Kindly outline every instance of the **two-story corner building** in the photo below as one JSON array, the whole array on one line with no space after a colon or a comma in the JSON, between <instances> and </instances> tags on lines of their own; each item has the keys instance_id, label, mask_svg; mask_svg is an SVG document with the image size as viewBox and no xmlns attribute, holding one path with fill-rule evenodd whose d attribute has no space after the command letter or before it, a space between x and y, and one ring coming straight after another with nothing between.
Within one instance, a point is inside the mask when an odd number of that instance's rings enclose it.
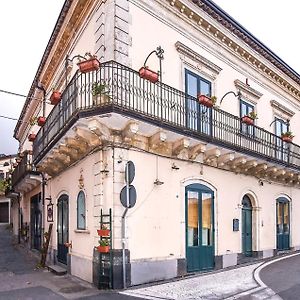
<instances>
[{"instance_id":1,"label":"two-story corner building","mask_svg":"<svg viewBox=\"0 0 300 300\"><path fill-rule=\"evenodd\" d=\"M15 136L20 142L20 150L32 150L33 168L22 172L13 187L19 192L24 221L29 225L28 245L32 248L41 249L43 232L53 223L48 259L67 268L70 273L100 286L108 283L114 288L159 280L183 275L187 273L226 267L238 264L252 257L270 257L283 250L297 250L300 246L299 190L300 178L300 137L282 136L286 132L295 131L300 119L300 76L267 47L210 0L195 1L187 0L144 0L68 1L64 4L38 69L15 131ZM136 189L136 204L126 211L120 201L120 193L126 184L125 167L130 160L135 166L135 175L130 188L130 201L134 201ZM78 69L78 59L88 65L88 52L96 55L99 60L86 69ZM97 248L99 239L110 246L108 254L99 254ZM106 237L96 235L101 219L109 231ZM39 120L39 125L30 125L30 120ZM212 105L213 96L217 97L216 103Z\"/></svg>"},{"instance_id":2,"label":"two-story corner building","mask_svg":"<svg viewBox=\"0 0 300 300\"><path fill-rule=\"evenodd\" d=\"M6 196L6 190L9 188L10 184L10 178L11 172L13 168L13 165L15 162L16 155L9 155L1 154L0 157L0 225L7 224L7 225L11 223L12 221L11 210L11 199Z\"/></svg>"}]
</instances>

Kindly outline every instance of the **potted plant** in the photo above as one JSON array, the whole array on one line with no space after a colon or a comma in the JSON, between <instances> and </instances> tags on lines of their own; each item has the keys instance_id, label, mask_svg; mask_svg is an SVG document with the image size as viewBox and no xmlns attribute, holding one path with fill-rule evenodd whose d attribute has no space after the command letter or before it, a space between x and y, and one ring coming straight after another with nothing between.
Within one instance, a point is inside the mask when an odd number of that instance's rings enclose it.
<instances>
[{"instance_id":1,"label":"potted plant","mask_svg":"<svg viewBox=\"0 0 300 300\"><path fill-rule=\"evenodd\" d=\"M242 122L248 125L254 125L254 120L257 119L257 114L253 111L251 111L248 115L244 115L241 119Z\"/></svg>"},{"instance_id":2,"label":"potted plant","mask_svg":"<svg viewBox=\"0 0 300 300\"><path fill-rule=\"evenodd\" d=\"M83 60L81 61L77 64L81 73L87 73L89 72L98 70L100 66L100 62L99 61L96 57L97 56L90 56L90 58L86 60Z\"/></svg>"},{"instance_id":3,"label":"potted plant","mask_svg":"<svg viewBox=\"0 0 300 300\"><path fill-rule=\"evenodd\" d=\"M201 94L199 94L197 98L198 98L199 103L205 106L211 108L209 107L213 107L216 104L217 98L216 96L209 97L205 95Z\"/></svg>"},{"instance_id":4,"label":"potted plant","mask_svg":"<svg viewBox=\"0 0 300 300\"><path fill-rule=\"evenodd\" d=\"M281 134L281 139L286 142L289 143L291 143L294 137L294 136L291 131L287 131L287 132Z\"/></svg>"},{"instance_id":5,"label":"potted plant","mask_svg":"<svg viewBox=\"0 0 300 300\"><path fill-rule=\"evenodd\" d=\"M46 120L47 119L43 116L39 116L37 120L37 124L40 126L43 126L45 124Z\"/></svg>"},{"instance_id":6,"label":"potted plant","mask_svg":"<svg viewBox=\"0 0 300 300\"><path fill-rule=\"evenodd\" d=\"M59 91L55 90L54 90L51 95L50 97L50 101L52 105L56 105L61 99L61 93Z\"/></svg>"},{"instance_id":7,"label":"potted plant","mask_svg":"<svg viewBox=\"0 0 300 300\"><path fill-rule=\"evenodd\" d=\"M156 83L158 81L159 77L158 72L155 72L151 70L146 66L145 66L141 68L140 68L139 72L139 76L144 79L146 79L153 83Z\"/></svg>"},{"instance_id":8,"label":"potted plant","mask_svg":"<svg viewBox=\"0 0 300 300\"><path fill-rule=\"evenodd\" d=\"M98 251L98 252L103 253L108 253L110 249L109 243L108 239L100 239L99 242L99 246L97 247Z\"/></svg>"},{"instance_id":9,"label":"potted plant","mask_svg":"<svg viewBox=\"0 0 300 300\"><path fill-rule=\"evenodd\" d=\"M34 133L30 133L28 137L28 139L31 143L32 142L35 140L36 136L36 134Z\"/></svg>"},{"instance_id":10,"label":"potted plant","mask_svg":"<svg viewBox=\"0 0 300 300\"><path fill-rule=\"evenodd\" d=\"M109 236L110 234L110 230L107 228L108 227L102 224L101 229L98 229L97 232L99 236Z\"/></svg>"},{"instance_id":11,"label":"potted plant","mask_svg":"<svg viewBox=\"0 0 300 300\"><path fill-rule=\"evenodd\" d=\"M107 90L107 85L103 83L98 83L96 82L92 84L92 88L93 104L96 105L107 103L109 102L109 98L111 98L106 94L110 92Z\"/></svg>"}]
</instances>

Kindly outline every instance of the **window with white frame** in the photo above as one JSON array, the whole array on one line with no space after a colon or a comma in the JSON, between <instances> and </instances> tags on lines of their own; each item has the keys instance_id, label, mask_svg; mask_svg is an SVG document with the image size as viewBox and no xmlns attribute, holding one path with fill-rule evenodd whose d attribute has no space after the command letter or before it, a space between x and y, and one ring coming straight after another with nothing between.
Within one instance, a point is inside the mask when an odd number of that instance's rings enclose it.
<instances>
[{"instance_id":1,"label":"window with white frame","mask_svg":"<svg viewBox=\"0 0 300 300\"><path fill-rule=\"evenodd\" d=\"M83 191L81 191L78 193L77 200L77 229L81 230L85 230L86 228L86 202L85 195Z\"/></svg>"}]
</instances>

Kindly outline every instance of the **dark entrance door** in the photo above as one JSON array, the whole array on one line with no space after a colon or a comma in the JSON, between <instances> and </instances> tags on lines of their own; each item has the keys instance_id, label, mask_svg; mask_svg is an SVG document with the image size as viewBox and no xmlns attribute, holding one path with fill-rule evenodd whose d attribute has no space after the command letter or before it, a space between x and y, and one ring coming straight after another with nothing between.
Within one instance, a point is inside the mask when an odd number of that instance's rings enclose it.
<instances>
[{"instance_id":1,"label":"dark entrance door","mask_svg":"<svg viewBox=\"0 0 300 300\"><path fill-rule=\"evenodd\" d=\"M289 218L289 201L285 198L281 197L277 199L276 209L277 213L277 249L280 250L286 250L290 248L289 243L290 238L289 237L290 233L289 224L290 223Z\"/></svg>"},{"instance_id":2,"label":"dark entrance door","mask_svg":"<svg viewBox=\"0 0 300 300\"><path fill-rule=\"evenodd\" d=\"M186 189L186 247L187 269L188 272L212 269L214 266L214 217L213 219L214 211L214 196L213 191L204 185L196 184L191 184Z\"/></svg>"},{"instance_id":3,"label":"dark entrance door","mask_svg":"<svg viewBox=\"0 0 300 300\"><path fill-rule=\"evenodd\" d=\"M0 205L0 223L8 223L9 221L9 202L1 202Z\"/></svg>"},{"instance_id":4,"label":"dark entrance door","mask_svg":"<svg viewBox=\"0 0 300 300\"><path fill-rule=\"evenodd\" d=\"M252 256L252 206L250 198L246 195L243 197L242 204L243 205L242 212L242 251L245 256Z\"/></svg>"},{"instance_id":5,"label":"dark entrance door","mask_svg":"<svg viewBox=\"0 0 300 300\"><path fill-rule=\"evenodd\" d=\"M63 195L59 197L58 202L58 213L57 224L57 228L58 238L57 236L58 244L58 250L57 257L58 261L64 264L67 264L67 257L68 249L65 245L66 242L68 242L69 225L68 218L69 215L68 210L68 197L67 195Z\"/></svg>"},{"instance_id":6,"label":"dark entrance door","mask_svg":"<svg viewBox=\"0 0 300 300\"><path fill-rule=\"evenodd\" d=\"M37 194L31 198L31 209L30 213L31 217L30 221L31 235L31 246L32 248L37 250L41 250L42 222L41 201L41 194Z\"/></svg>"}]
</instances>

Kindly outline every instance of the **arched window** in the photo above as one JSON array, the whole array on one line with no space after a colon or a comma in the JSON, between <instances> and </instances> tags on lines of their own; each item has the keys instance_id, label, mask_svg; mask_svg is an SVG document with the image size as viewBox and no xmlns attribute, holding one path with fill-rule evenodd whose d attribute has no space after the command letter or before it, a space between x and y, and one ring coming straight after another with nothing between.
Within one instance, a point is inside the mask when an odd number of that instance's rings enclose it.
<instances>
[{"instance_id":1,"label":"arched window","mask_svg":"<svg viewBox=\"0 0 300 300\"><path fill-rule=\"evenodd\" d=\"M81 191L78 193L77 202L77 229L81 229L82 230L86 229L86 210L85 199L85 195L83 191Z\"/></svg>"}]
</instances>

